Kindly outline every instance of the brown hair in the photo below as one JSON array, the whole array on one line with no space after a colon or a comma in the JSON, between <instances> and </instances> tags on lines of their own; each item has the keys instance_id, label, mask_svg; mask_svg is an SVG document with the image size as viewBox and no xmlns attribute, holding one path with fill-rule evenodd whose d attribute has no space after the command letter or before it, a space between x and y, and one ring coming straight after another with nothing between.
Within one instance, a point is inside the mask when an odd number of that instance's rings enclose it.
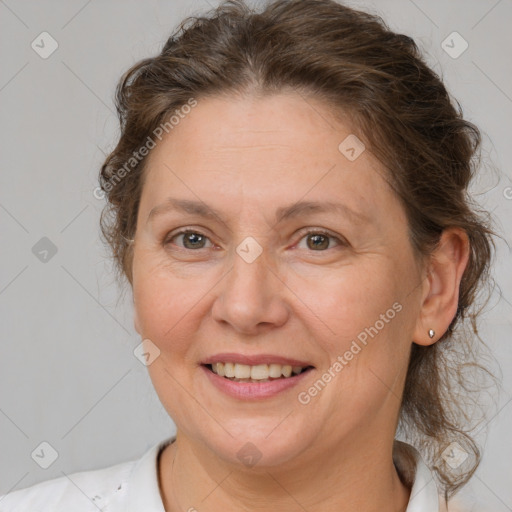
<instances>
[{"instance_id":1,"label":"brown hair","mask_svg":"<svg viewBox=\"0 0 512 512\"><path fill-rule=\"evenodd\" d=\"M386 178L396 192L407 213L411 243L419 259L429 255L438 243L443 229L456 226L466 230L470 243L470 258L462 278L457 313L439 341L430 346L420 346L413 343L400 413L399 430L412 439L436 473L447 498L470 479L480 461L480 450L461 421L469 422L460 393L469 396L467 368L488 371L477 362L475 339L479 338L476 326L478 292L488 280L493 243L490 216L478 208L468 194L468 186L480 162L481 135L477 127L463 118L460 103L456 108L438 75L426 65L414 40L407 36L392 32L380 17L341 5L332 0L280 0L268 3L259 13L240 1L235 0L224 3L208 15L186 18L165 44L160 54L137 63L123 75L117 87L116 102L122 133L117 145L101 167L100 183L109 201L101 217L102 234L112 250L118 276L132 283L131 266L133 251L129 240L134 236L147 156L138 160L111 186L119 171L171 115L190 101L211 95L230 93L255 93L263 95L290 89L325 100L333 111L349 117L358 136L388 171ZM443 451L454 441L470 455L466 464L454 472L443 460Z\"/></svg>"}]
</instances>

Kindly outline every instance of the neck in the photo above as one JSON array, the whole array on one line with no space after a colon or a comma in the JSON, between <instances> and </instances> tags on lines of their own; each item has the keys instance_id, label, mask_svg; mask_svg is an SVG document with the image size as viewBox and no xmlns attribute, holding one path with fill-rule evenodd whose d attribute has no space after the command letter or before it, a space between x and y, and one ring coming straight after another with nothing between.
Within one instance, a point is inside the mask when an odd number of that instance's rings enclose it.
<instances>
[{"instance_id":1,"label":"neck","mask_svg":"<svg viewBox=\"0 0 512 512\"><path fill-rule=\"evenodd\" d=\"M204 451L188 438L178 433L176 441L165 448L159 460L159 470L162 498L166 512L191 511L213 512L221 510L267 511L270 502L282 512L292 512L300 509L315 512L330 510L345 512L356 510L367 512L404 512L409 501L410 489L402 483L393 463L393 441L383 446L382 440L368 439L356 446L348 440L338 450L327 449L323 457L319 456L317 449L315 459L295 461L286 467L256 468L237 468Z\"/></svg>"}]
</instances>

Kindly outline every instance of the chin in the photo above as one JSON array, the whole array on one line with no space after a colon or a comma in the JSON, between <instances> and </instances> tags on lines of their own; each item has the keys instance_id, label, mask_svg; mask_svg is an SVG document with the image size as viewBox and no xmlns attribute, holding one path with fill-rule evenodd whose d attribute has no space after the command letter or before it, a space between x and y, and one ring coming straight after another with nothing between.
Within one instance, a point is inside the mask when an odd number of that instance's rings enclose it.
<instances>
[{"instance_id":1,"label":"chin","mask_svg":"<svg viewBox=\"0 0 512 512\"><path fill-rule=\"evenodd\" d=\"M232 422L224 426L228 432L219 427L214 433L210 432L200 434L203 443L218 457L229 464L235 465L239 469L245 467L253 471L284 465L297 457L309 447L316 436L304 427L295 429L287 428L286 432L280 429L282 417L257 421L252 420ZM309 432L310 436L305 436L303 432Z\"/></svg>"}]
</instances>

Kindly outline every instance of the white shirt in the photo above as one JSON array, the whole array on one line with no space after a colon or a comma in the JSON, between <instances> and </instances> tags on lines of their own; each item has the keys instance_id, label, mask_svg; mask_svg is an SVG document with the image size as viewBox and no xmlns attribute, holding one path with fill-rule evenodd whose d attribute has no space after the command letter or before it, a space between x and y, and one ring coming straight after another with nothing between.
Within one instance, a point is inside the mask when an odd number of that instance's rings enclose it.
<instances>
[{"instance_id":1,"label":"white shirt","mask_svg":"<svg viewBox=\"0 0 512 512\"><path fill-rule=\"evenodd\" d=\"M138 460L130 461L101 469L79 472L39 483L27 488L14 491L0 497L0 512L165 512L159 488L157 463L159 452L175 438L169 438L154 445ZM406 512L441 512L445 511L431 472L422 459L418 451L410 445L399 441L394 441L409 451L416 463L416 468L406 468L407 460L394 452L394 461L399 472L408 471L412 484L410 499Z\"/></svg>"}]
</instances>

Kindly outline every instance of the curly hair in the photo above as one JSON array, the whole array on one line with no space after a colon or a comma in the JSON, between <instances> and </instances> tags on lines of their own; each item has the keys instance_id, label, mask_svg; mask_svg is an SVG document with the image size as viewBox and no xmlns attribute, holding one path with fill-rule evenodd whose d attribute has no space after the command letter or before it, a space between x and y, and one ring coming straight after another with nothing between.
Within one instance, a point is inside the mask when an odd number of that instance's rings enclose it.
<instances>
[{"instance_id":1,"label":"curly hair","mask_svg":"<svg viewBox=\"0 0 512 512\"><path fill-rule=\"evenodd\" d=\"M365 145L386 169L386 177L406 211L411 244L418 259L433 254L444 228L459 227L466 231L470 244L469 260L460 284L458 309L449 327L438 342L424 347L413 342L399 416L398 431L411 438L435 473L447 499L469 480L481 460L480 450L472 437L463 397L470 397L468 368L493 375L477 361L476 349L480 338L476 325L480 292L489 281L495 234L490 215L478 207L467 190L480 164L481 133L475 125L464 119L461 105L451 98L439 76L426 64L413 38L391 31L380 16L355 10L331 0L273 0L257 11L240 0L230 0L203 16L190 16L180 24L158 55L135 63L121 78L116 89L116 103L121 129L119 141L100 169L100 185L108 201L100 220L103 238L110 246L118 278L132 280L133 247L129 242L134 236L147 156L140 157L138 149L145 146L170 116L194 101L209 96L237 93L265 95L287 90L325 100L334 113L347 117ZM444 462L443 453L454 442L469 455L466 463L455 471Z\"/></svg>"}]
</instances>

